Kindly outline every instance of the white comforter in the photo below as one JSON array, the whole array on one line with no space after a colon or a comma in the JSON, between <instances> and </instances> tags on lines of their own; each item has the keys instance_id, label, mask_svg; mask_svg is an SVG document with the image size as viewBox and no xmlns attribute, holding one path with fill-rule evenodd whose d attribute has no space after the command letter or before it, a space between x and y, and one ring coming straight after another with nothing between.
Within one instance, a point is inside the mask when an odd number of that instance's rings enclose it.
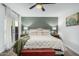
<instances>
[{"instance_id":1,"label":"white comforter","mask_svg":"<svg viewBox=\"0 0 79 59\"><path fill-rule=\"evenodd\" d=\"M63 44L61 40L49 35L45 36L32 36L34 35L30 36L30 38L26 43L24 47L24 49L31 48L29 49L34 48L49 48L62 49L60 50L64 51L64 47Z\"/></svg>"}]
</instances>

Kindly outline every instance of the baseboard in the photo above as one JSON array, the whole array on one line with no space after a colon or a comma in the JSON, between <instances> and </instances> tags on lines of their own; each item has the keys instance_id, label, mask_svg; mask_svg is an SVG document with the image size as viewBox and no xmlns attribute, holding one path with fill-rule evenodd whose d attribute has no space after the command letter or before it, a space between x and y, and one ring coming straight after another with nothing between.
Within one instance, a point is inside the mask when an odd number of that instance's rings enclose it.
<instances>
[{"instance_id":1,"label":"baseboard","mask_svg":"<svg viewBox=\"0 0 79 59\"><path fill-rule=\"evenodd\" d=\"M68 50L69 51L72 53L72 56L79 56L79 54L77 54L74 50L67 46L66 47Z\"/></svg>"}]
</instances>

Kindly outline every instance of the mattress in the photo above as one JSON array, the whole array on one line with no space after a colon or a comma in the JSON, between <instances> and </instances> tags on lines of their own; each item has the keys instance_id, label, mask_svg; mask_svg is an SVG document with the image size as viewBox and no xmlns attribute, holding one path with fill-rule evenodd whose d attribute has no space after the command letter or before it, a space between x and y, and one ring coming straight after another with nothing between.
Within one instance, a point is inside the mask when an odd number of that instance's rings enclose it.
<instances>
[{"instance_id":1,"label":"mattress","mask_svg":"<svg viewBox=\"0 0 79 59\"><path fill-rule=\"evenodd\" d=\"M37 48L48 48L61 49L63 51L64 51L64 47L62 41L61 40L50 35L44 36L36 36L30 35L30 39L28 40L24 46L24 49L30 48L28 49Z\"/></svg>"}]
</instances>

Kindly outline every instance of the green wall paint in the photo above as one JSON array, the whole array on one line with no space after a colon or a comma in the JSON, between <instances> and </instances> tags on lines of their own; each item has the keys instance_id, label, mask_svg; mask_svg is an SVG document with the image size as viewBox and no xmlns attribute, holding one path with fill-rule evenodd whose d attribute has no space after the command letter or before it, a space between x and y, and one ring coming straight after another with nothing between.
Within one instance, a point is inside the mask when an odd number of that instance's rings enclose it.
<instances>
[{"instance_id":1,"label":"green wall paint","mask_svg":"<svg viewBox=\"0 0 79 59\"><path fill-rule=\"evenodd\" d=\"M43 28L52 30L52 27L50 26L57 26L58 24L58 17L22 17L21 19L23 27L24 26L28 26L30 30L30 28Z\"/></svg>"}]
</instances>

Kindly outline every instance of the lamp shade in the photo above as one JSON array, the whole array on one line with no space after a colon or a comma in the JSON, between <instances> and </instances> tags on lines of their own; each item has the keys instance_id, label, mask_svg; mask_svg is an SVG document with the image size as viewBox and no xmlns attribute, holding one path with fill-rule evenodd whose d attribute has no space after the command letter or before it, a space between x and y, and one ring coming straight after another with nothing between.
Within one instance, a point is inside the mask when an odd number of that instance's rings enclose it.
<instances>
[{"instance_id":1,"label":"lamp shade","mask_svg":"<svg viewBox=\"0 0 79 59\"><path fill-rule=\"evenodd\" d=\"M56 30L56 26L55 26L51 28L53 29L51 30Z\"/></svg>"},{"instance_id":2,"label":"lamp shade","mask_svg":"<svg viewBox=\"0 0 79 59\"><path fill-rule=\"evenodd\" d=\"M24 30L28 30L28 27L24 27Z\"/></svg>"}]
</instances>

